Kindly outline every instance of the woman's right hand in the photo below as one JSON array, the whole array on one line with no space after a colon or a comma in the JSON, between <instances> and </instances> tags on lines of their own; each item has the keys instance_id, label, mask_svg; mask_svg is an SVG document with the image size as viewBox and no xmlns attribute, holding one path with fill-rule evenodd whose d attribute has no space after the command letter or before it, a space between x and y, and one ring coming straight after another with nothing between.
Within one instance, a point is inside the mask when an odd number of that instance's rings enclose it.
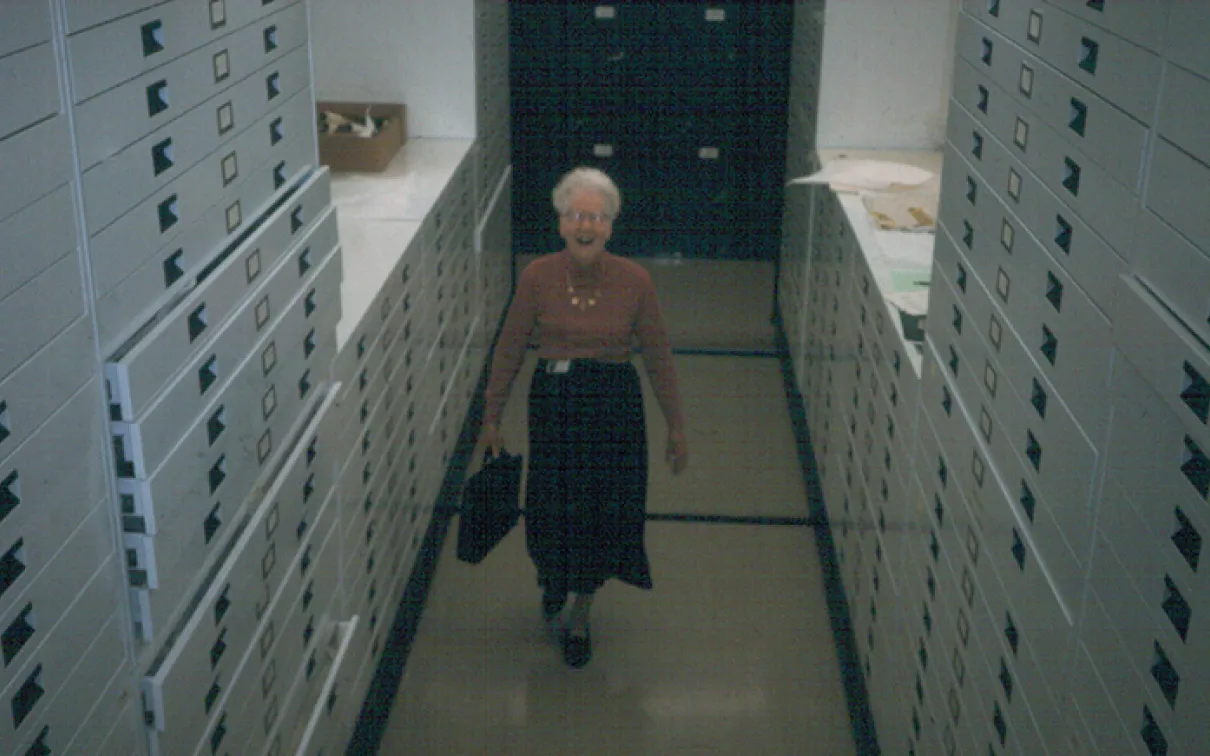
<instances>
[{"instance_id":1,"label":"woman's right hand","mask_svg":"<svg viewBox=\"0 0 1210 756\"><path fill-rule=\"evenodd\" d=\"M496 425L485 425L481 428L479 444L483 451L494 458L504 449L504 438Z\"/></svg>"}]
</instances>

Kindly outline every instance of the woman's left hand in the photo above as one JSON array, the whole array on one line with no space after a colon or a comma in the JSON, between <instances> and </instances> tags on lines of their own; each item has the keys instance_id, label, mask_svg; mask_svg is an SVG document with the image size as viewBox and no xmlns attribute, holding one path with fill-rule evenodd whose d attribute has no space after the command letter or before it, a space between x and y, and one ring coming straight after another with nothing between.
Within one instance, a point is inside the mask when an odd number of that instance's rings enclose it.
<instances>
[{"instance_id":1,"label":"woman's left hand","mask_svg":"<svg viewBox=\"0 0 1210 756\"><path fill-rule=\"evenodd\" d=\"M666 454L666 462L670 465L674 475L679 475L687 467L689 459L689 451L687 439L683 430L669 430Z\"/></svg>"}]
</instances>

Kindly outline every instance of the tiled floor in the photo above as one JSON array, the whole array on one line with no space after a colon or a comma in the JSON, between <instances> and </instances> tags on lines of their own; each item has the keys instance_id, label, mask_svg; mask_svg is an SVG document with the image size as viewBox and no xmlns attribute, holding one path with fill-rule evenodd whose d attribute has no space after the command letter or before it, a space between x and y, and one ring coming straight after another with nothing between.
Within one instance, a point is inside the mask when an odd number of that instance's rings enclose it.
<instances>
[{"instance_id":1,"label":"tiled floor","mask_svg":"<svg viewBox=\"0 0 1210 756\"><path fill-rule=\"evenodd\" d=\"M646 533L656 589L645 592L614 582L601 589L591 615L595 656L586 668L574 671L563 664L558 647L545 638L539 616L539 593L520 526L478 567L456 561L454 527L441 555L381 748L382 755L461 754L737 754L840 755L856 753L812 529L803 526L652 521ZM690 426L691 469L676 479L663 466L663 423L648 391L652 449L649 512L662 514L807 517L806 496L776 359L682 354L676 357ZM525 451L524 399L529 372L519 375L503 424L511 451Z\"/></svg>"}]
</instances>

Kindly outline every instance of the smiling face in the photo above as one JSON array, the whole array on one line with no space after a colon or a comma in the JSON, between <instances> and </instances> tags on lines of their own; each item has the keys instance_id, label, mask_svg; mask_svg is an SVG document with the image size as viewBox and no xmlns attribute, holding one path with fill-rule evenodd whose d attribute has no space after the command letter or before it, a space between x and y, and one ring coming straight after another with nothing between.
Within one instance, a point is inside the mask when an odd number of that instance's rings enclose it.
<instances>
[{"instance_id":1,"label":"smiling face","mask_svg":"<svg viewBox=\"0 0 1210 756\"><path fill-rule=\"evenodd\" d=\"M589 189L582 189L573 193L568 204L568 210L560 217L559 231L575 261L582 265L590 265L600 257L612 233L612 219L606 211L606 199L599 192Z\"/></svg>"}]
</instances>

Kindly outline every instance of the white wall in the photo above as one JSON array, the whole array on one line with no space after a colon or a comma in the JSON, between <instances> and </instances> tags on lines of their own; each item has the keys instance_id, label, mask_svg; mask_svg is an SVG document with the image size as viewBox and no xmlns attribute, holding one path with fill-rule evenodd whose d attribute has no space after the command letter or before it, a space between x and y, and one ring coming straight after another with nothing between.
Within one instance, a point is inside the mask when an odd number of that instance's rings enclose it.
<instances>
[{"instance_id":1,"label":"white wall","mask_svg":"<svg viewBox=\"0 0 1210 756\"><path fill-rule=\"evenodd\" d=\"M825 29L816 148L873 148L938 149L943 145L958 14L961 0L828 0L825 13Z\"/></svg>"},{"instance_id":2,"label":"white wall","mask_svg":"<svg viewBox=\"0 0 1210 756\"><path fill-rule=\"evenodd\" d=\"M474 138L476 113L474 23L475 13L474 0L310 0L316 96L319 100L401 102L408 106L408 137L441 137Z\"/></svg>"}]
</instances>

